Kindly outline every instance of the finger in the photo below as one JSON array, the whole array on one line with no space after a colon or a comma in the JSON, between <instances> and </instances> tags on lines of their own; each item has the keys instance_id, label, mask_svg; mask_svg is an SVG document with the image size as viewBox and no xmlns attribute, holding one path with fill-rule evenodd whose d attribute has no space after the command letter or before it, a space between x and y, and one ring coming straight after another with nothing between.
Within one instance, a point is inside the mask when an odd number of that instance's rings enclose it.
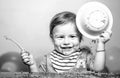
<instances>
[{"instance_id":1,"label":"finger","mask_svg":"<svg viewBox=\"0 0 120 78\"><path fill-rule=\"evenodd\" d=\"M112 34L112 31L108 30L110 31L106 31L106 33L108 33L111 38Z\"/></svg>"},{"instance_id":2,"label":"finger","mask_svg":"<svg viewBox=\"0 0 120 78\"><path fill-rule=\"evenodd\" d=\"M30 61L28 61L27 64L29 65L33 65L34 63Z\"/></svg>"},{"instance_id":3,"label":"finger","mask_svg":"<svg viewBox=\"0 0 120 78\"><path fill-rule=\"evenodd\" d=\"M29 65L30 65L34 64L33 60L30 58L27 58L23 59L23 62Z\"/></svg>"},{"instance_id":4,"label":"finger","mask_svg":"<svg viewBox=\"0 0 120 78\"><path fill-rule=\"evenodd\" d=\"M110 30L105 31L111 34L113 32Z\"/></svg>"},{"instance_id":5,"label":"finger","mask_svg":"<svg viewBox=\"0 0 120 78\"><path fill-rule=\"evenodd\" d=\"M29 59L24 59L23 62L26 63L30 61Z\"/></svg>"},{"instance_id":6,"label":"finger","mask_svg":"<svg viewBox=\"0 0 120 78\"><path fill-rule=\"evenodd\" d=\"M31 56L27 53L25 53L21 54L22 58L24 56Z\"/></svg>"},{"instance_id":7,"label":"finger","mask_svg":"<svg viewBox=\"0 0 120 78\"><path fill-rule=\"evenodd\" d=\"M31 59L27 58L22 60L26 63L30 61L30 60Z\"/></svg>"},{"instance_id":8,"label":"finger","mask_svg":"<svg viewBox=\"0 0 120 78\"><path fill-rule=\"evenodd\" d=\"M27 51L23 51L25 52L21 52L21 56L29 56L31 54Z\"/></svg>"},{"instance_id":9,"label":"finger","mask_svg":"<svg viewBox=\"0 0 120 78\"><path fill-rule=\"evenodd\" d=\"M104 32L102 33L101 33L99 37L101 37L101 38L105 36L105 32Z\"/></svg>"},{"instance_id":10,"label":"finger","mask_svg":"<svg viewBox=\"0 0 120 78\"><path fill-rule=\"evenodd\" d=\"M104 32L99 36L105 38L110 38L111 33L110 33L106 31Z\"/></svg>"},{"instance_id":11,"label":"finger","mask_svg":"<svg viewBox=\"0 0 120 78\"><path fill-rule=\"evenodd\" d=\"M103 36L103 40L106 41L110 39L110 35L108 33L104 33Z\"/></svg>"},{"instance_id":12,"label":"finger","mask_svg":"<svg viewBox=\"0 0 120 78\"><path fill-rule=\"evenodd\" d=\"M107 32L106 30L106 38L109 39L110 39L110 38L112 34L112 32Z\"/></svg>"},{"instance_id":13,"label":"finger","mask_svg":"<svg viewBox=\"0 0 120 78\"><path fill-rule=\"evenodd\" d=\"M30 59L32 57L28 56L22 56L22 59Z\"/></svg>"}]
</instances>

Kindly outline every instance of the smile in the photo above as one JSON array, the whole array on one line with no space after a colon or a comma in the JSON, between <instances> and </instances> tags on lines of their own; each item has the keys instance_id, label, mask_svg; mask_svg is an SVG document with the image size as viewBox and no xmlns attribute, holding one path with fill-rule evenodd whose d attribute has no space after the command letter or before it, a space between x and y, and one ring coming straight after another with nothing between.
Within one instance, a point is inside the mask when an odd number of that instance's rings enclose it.
<instances>
[{"instance_id":1,"label":"smile","mask_svg":"<svg viewBox=\"0 0 120 78\"><path fill-rule=\"evenodd\" d=\"M73 47L60 47L63 49L71 49Z\"/></svg>"}]
</instances>

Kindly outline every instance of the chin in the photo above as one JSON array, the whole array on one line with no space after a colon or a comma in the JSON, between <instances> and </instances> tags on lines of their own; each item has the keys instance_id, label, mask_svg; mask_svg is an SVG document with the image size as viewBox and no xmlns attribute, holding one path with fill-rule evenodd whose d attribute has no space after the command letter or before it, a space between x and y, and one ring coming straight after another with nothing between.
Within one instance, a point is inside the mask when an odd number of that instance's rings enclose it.
<instances>
[{"instance_id":1,"label":"chin","mask_svg":"<svg viewBox=\"0 0 120 78\"><path fill-rule=\"evenodd\" d=\"M69 55L73 53L75 51L67 51L65 52L64 50L63 54L65 55Z\"/></svg>"}]
</instances>

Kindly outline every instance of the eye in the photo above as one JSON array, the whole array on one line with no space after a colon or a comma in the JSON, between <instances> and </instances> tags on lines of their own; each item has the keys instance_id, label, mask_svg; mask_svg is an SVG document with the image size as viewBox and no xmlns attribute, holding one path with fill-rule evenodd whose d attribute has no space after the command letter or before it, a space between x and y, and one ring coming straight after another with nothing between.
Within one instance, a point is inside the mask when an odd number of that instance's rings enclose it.
<instances>
[{"instance_id":1,"label":"eye","mask_svg":"<svg viewBox=\"0 0 120 78\"><path fill-rule=\"evenodd\" d=\"M71 35L70 38L76 38L78 36L74 35Z\"/></svg>"},{"instance_id":2,"label":"eye","mask_svg":"<svg viewBox=\"0 0 120 78\"><path fill-rule=\"evenodd\" d=\"M61 39L65 37L63 36L57 36L57 38Z\"/></svg>"}]
</instances>

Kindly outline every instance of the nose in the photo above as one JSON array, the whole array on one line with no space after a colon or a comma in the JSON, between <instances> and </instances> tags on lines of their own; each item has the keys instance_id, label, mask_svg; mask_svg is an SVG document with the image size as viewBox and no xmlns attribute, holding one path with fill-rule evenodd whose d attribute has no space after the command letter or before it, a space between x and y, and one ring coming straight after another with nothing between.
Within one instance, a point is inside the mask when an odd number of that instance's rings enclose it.
<instances>
[{"instance_id":1,"label":"nose","mask_svg":"<svg viewBox=\"0 0 120 78\"><path fill-rule=\"evenodd\" d=\"M63 45L64 44L65 45L69 45L70 43L70 42L69 38L65 38L64 41Z\"/></svg>"}]
</instances>

